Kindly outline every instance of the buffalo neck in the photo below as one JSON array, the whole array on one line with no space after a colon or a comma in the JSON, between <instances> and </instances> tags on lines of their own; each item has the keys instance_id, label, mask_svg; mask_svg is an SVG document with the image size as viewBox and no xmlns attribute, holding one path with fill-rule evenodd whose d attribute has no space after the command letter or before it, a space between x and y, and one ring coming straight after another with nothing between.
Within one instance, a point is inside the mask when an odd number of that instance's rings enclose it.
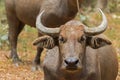
<instances>
[{"instance_id":1,"label":"buffalo neck","mask_svg":"<svg viewBox=\"0 0 120 80\"><path fill-rule=\"evenodd\" d=\"M61 0L60 7L62 9L66 9L62 11L64 12L65 10L65 12L68 16L72 16L76 14L78 10L77 11L77 7L76 0Z\"/></svg>"},{"instance_id":2,"label":"buffalo neck","mask_svg":"<svg viewBox=\"0 0 120 80\"><path fill-rule=\"evenodd\" d=\"M71 3L70 0L53 0L55 1L48 4L45 0L43 3L43 7L42 5L41 10L45 10L46 11L43 15L42 18L42 22L45 26L50 27L58 27L63 24L64 24L68 21L74 18L77 12L77 5L73 4L77 1L76 0L72 0L75 2L73 3ZM50 2L51 0L48 1Z\"/></svg>"}]
</instances>

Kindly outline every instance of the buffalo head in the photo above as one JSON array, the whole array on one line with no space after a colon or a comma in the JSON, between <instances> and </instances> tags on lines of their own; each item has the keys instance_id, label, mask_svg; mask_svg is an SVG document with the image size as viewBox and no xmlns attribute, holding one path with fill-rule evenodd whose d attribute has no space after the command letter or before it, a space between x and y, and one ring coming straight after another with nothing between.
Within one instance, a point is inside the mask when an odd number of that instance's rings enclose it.
<instances>
[{"instance_id":1,"label":"buffalo head","mask_svg":"<svg viewBox=\"0 0 120 80\"><path fill-rule=\"evenodd\" d=\"M38 45L39 47L43 47L48 49L52 49L53 47L57 45L59 48L59 59L60 64L59 69L62 71L69 73L73 73L82 71L84 62L84 58L87 45L95 49L99 48L106 45L111 44L111 42L105 39L98 37L93 37L96 35L100 34L106 30L107 24L107 20L103 12L99 9L103 19L102 23L97 27L91 28L89 28L83 24L79 21L75 20L72 20L68 22L64 25L60 26L60 28L48 28L44 26L40 23L41 17L43 13L43 12L38 16L36 24L39 31L45 34L48 34L49 36L46 35L39 38L34 41L34 45Z\"/></svg>"}]
</instances>

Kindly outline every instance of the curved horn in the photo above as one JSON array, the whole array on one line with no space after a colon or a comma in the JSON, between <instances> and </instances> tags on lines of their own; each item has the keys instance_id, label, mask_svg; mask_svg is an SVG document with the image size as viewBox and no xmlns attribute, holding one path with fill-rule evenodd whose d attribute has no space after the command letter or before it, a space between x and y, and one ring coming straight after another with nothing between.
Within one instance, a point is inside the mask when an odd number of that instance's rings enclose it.
<instances>
[{"instance_id":1,"label":"curved horn","mask_svg":"<svg viewBox=\"0 0 120 80\"><path fill-rule=\"evenodd\" d=\"M97 27L91 28L87 28L89 27L85 26L85 33L88 35L93 35L91 36L99 34L105 31L107 27L107 20L105 15L100 8L99 11L100 12L102 16L102 20L101 24Z\"/></svg>"},{"instance_id":2,"label":"curved horn","mask_svg":"<svg viewBox=\"0 0 120 80\"><path fill-rule=\"evenodd\" d=\"M48 28L46 27L42 24L41 20L42 14L46 11L43 10L38 16L36 20L36 26L39 31L44 34L52 35L52 36L59 33L60 29L61 28Z\"/></svg>"}]
</instances>

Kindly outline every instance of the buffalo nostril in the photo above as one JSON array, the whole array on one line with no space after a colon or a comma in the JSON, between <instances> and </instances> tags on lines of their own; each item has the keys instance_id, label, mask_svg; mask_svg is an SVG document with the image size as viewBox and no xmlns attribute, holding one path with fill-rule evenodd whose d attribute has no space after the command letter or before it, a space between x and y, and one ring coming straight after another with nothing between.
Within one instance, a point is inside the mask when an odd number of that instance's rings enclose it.
<instances>
[{"instance_id":1,"label":"buffalo nostril","mask_svg":"<svg viewBox=\"0 0 120 80\"><path fill-rule=\"evenodd\" d=\"M76 60L75 63L76 64L80 61L78 60Z\"/></svg>"},{"instance_id":2,"label":"buffalo nostril","mask_svg":"<svg viewBox=\"0 0 120 80\"><path fill-rule=\"evenodd\" d=\"M65 63L69 66L76 66L78 64L79 60L75 58L69 58L65 60Z\"/></svg>"},{"instance_id":3,"label":"buffalo nostril","mask_svg":"<svg viewBox=\"0 0 120 80\"><path fill-rule=\"evenodd\" d=\"M66 64L70 64L69 63L66 59L65 62Z\"/></svg>"}]
</instances>

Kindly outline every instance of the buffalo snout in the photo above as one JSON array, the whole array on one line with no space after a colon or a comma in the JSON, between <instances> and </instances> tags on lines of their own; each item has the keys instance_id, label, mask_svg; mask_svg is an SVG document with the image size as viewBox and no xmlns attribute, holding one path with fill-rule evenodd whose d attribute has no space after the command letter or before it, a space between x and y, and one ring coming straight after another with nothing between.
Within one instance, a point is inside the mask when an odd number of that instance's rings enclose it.
<instances>
[{"instance_id":1,"label":"buffalo snout","mask_svg":"<svg viewBox=\"0 0 120 80\"><path fill-rule=\"evenodd\" d=\"M64 60L65 68L67 71L75 71L82 70L82 64L81 64L79 59L78 58L70 57L71 58L67 58Z\"/></svg>"},{"instance_id":2,"label":"buffalo snout","mask_svg":"<svg viewBox=\"0 0 120 80\"><path fill-rule=\"evenodd\" d=\"M74 58L68 58L64 60L67 66L72 67L74 67L78 64L79 60L80 59Z\"/></svg>"}]
</instances>

